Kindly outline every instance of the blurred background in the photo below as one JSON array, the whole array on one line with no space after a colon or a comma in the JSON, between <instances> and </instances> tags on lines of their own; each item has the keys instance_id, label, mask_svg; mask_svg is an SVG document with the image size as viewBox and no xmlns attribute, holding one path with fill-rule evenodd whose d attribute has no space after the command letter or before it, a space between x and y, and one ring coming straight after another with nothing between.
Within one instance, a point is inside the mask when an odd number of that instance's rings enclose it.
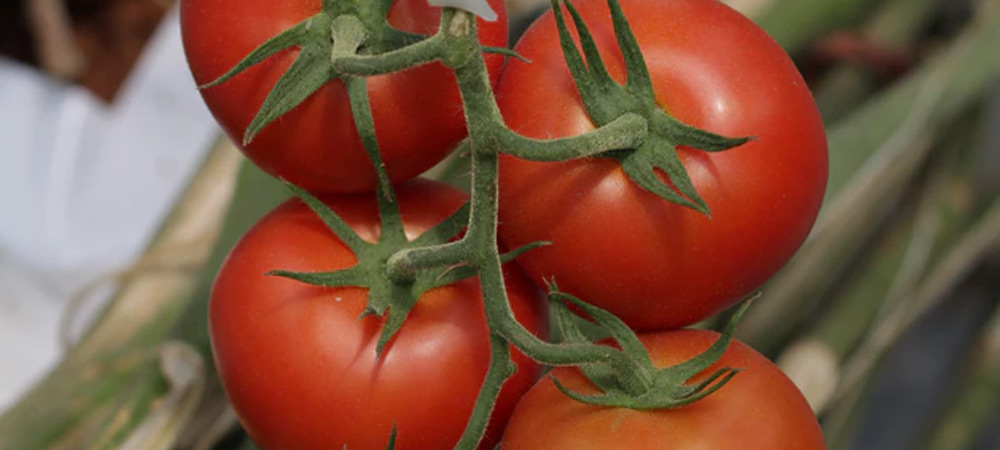
<instances>
[{"instance_id":1,"label":"blurred background","mask_svg":"<svg viewBox=\"0 0 1000 450\"><path fill-rule=\"evenodd\" d=\"M285 197L285 190L246 163L221 134L200 100L183 58L175 0L9 0L0 6L0 450L104 448L250 449L212 372L204 314L212 274L233 242L259 216ZM811 86L828 127L832 173L824 208L807 245L768 285L740 327L739 337L776 361L801 388L820 417L831 449L1000 450L1000 91L1000 0L729 0L729 4L759 23L791 54ZM548 0L508 0L514 38L548 5ZM448 179L458 164L452 160L431 173Z\"/></svg>"}]
</instances>

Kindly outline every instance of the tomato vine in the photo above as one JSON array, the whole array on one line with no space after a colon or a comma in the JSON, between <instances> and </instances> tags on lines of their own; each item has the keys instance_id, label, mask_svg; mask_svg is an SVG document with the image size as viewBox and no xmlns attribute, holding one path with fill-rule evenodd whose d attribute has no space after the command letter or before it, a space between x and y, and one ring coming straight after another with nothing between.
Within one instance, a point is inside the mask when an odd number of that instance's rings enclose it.
<instances>
[{"instance_id":1,"label":"tomato vine","mask_svg":"<svg viewBox=\"0 0 1000 450\"><path fill-rule=\"evenodd\" d=\"M678 145L708 151L728 150L746 143L750 137L727 138L683 124L657 105L644 58L617 0L608 1L629 78L623 86L612 80L580 15L568 0L564 2L579 33L583 54L576 48L558 1L553 0L562 48L586 108L597 128L578 136L541 140L522 136L507 126L498 106L483 52L520 56L507 50L485 47L479 42L475 15L457 8L443 8L437 34L419 36L397 30L384 21L392 1L323 1L321 12L260 46L231 70L205 87L223 84L288 47L299 47L299 57L274 87L243 136L244 145L330 80L339 79L345 86L356 130L376 173L376 195L382 230L377 243L365 243L339 216L306 190L291 187L358 258L358 264L350 268L324 273L301 273L278 270L270 274L325 287L359 286L370 290L365 315L386 316L376 349L380 354L401 326L422 293L439 286L478 275L490 340L490 364L467 426L455 449L475 449L483 436L500 389L516 369L511 360L511 345L536 361L553 366L578 366L602 392L585 396L556 383L561 392L581 402L638 409L677 408L711 395L738 374L735 368L723 367L696 383L690 381L719 360L729 344L735 323L750 302L744 302L715 344L689 361L666 368L656 368L632 329L614 315L549 286L549 297L563 341L555 343L540 339L515 319L505 288L502 264L547 242L536 242L501 255L498 239L499 158L503 154L534 161L561 161L584 157L616 159L635 183L663 198L707 214L709 208L698 195L676 153ZM382 160L367 84L369 77L390 74L437 61L454 72L467 126L472 179L471 202L431 231L411 241L405 236L391 176ZM572 304L610 335L618 347L590 342L576 326L577 315L565 305ZM653 174L659 169L667 174L666 182Z\"/></svg>"}]
</instances>

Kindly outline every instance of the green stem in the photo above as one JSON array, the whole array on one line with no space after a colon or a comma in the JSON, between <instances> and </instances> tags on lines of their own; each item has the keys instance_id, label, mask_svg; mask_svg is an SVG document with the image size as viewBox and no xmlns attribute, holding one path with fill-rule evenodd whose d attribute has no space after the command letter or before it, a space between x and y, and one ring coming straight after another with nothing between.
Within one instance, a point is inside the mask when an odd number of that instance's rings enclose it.
<instances>
[{"instance_id":1,"label":"green stem","mask_svg":"<svg viewBox=\"0 0 1000 450\"><path fill-rule=\"evenodd\" d=\"M634 392L645 392L652 383L652 376L643 366L624 353L611 347L587 343L571 344L553 344L540 339L526 329L515 319L504 288L500 257L496 249L495 238L497 198L489 192L495 192L498 168L498 155L485 152L473 152L473 214L491 215L495 220L483 221L485 235L493 239L489 246L472 250L483 257L476 263L480 270L480 281L484 297L485 314L492 330L508 340L526 355L539 362L554 366L577 365L593 363L607 365L614 368L624 389Z\"/></svg>"},{"instance_id":2,"label":"green stem","mask_svg":"<svg viewBox=\"0 0 1000 450\"><path fill-rule=\"evenodd\" d=\"M648 124L646 119L639 114L627 113L604 126L586 134L575 137L554 139L541 141L521 136L505 127L497 128L495 139L504 152L523 159L538 161L562 161L582 157L593 156L609 150L633 148L642 144L648 131Z\"/></svg>"},{"instance_id":3,"label":"green stem","mask_svg":"<svg viewBox=\"0 0 1000 450\"><path fill-rule=\"evenodd\" d=\"M404 281L411 280L422 270L429 268L448 266L465 263L467 262L468 245L466 239L436 246L414 248L401 250L390 257L386 264L386 271L388 276L395 281Z\"/></svg>"},{"instance_id":4,"label":"green stem","mask_svg":"<svg viewBox=\"0 0 1000 450\"><path fill-rule=\"evenodd\" d=\"M406 239L401 215L396 204L395 194L388 173L381 157L376 137L375 126L367 89L367 82L365 78L351 78L345 80L356 128L374 168L378 182L376 186L377 193L376 197L382 229L379 240L394 240L398 242Z\"/></svg>"},{"instance_id":5,"label":"green stem","mask_svg":"<svg viewBox=\"0 0 1000 450\"><path fill-rule=\"evenodd\" d=\"M332 67L339 74L362 77L380 75L401 71L416 66L433 62L441 58L446 47L446 37L439 33L431 37L405 47L375 56L363 55L351 55L339 56L332 59Z\"/></svg>"},{"instance_id":6,"label":"green stem","mask_svg":"<svg viewBox=\"0 0 1000 450\"><path fill-rule=\"evenodd\" d=\"M528 159L551 161L593 155L607 151L629 147L641 143L647 132L647 120L636 114L626 114L611 123L575 137L546 140L536 140L517 135L506 127L495 98L482 54L476 50L467 58L449 58L449 61L462 61L459 65L453 66L459 86L468 123L472 153L506 153ZM462 258L461 246L457 244L448 246L404 250L391 257L387 264L387 271L393 278L406 279L420 270L467 262L477 268L477 258ZM495 248L495 211L483 210L474 206L497 199L476 199L479 192L486 192L495 197L497 192L496 181L484 184L483 191L473 188L473 205L467 237L462 241L469 241L468 250L473 253L491 243ZM471 35L452 35L454 40L475 39L474 27ZM454 30L458 28L447 22L442 22L442 29ZM454 43L456 47L463 47L460 42Z\"/></svg>"},{"instance_id":7,"label":"green stem","mask_svg":"<svg viewBox=\"0 0 1000 450\"><path fill-rule=\"evenodd\" d=\"M446 61L455 71L467 119L472 151L472 199L467 236L459 243L398 253L391 258L387 268L390 273L406 274L416 270L459 260L464 250L467 262L478 270L483 294L485 315L491 331L491 367L477 400L473 415L456 449L471 449L478 443L486 426L488 414L492 409L506 375L502 368L511 365L508 342L536 361L552 365L576 365L588 363L608 364L618 370L622 377L621 384L634 390L651 386L651 377L642 366L623 353L610 347L590 344L556 345L543 341L524 328L515 318L507 297L496 235L498 208L498 152L510 151L517 139L495 132L505 126L494 96L482 54L477 51L458 65L452 60ZM565 151L572 138L555 143L540 141L532 145L534 151L556 153ZM462 39L475 39L475 26L472 20L471 33L455 36ZM442 29L459 30L463 28L442 23ZM581 141L590 145L595 138L588 137ZM602 142L608 141L607 136L598 135Z\"/></svg>"},{"instance_id":8,"label":"green stem","mask_svg":"<svg viewBox=\"0 0 1000 450\"><path fill-rule=\"evenodd\" d=\"M382 228L380 239L384 240L405 241L405 232L390 178L380 153L367 87L367 79L362 77L345 77L344 82L346 86L354 122L359 135L376 175L377 181L376 187L379 215ZM335 60L340 56L355 54L366 38L367 34L364 24L355 16L339 16L331 23L331 31L334 41L331 57Z\"/></svg>"},{"instance_id":9,"label":"green stem","mask_svg":"<svg viewBox=\"0 0 1000 450\"><path fill-rule=\"evenodd\" d=\"M505 381L515 373L518 368L512 363L509 343L503 337L491 334L490 339L490 365L465 430L455 448L456 450L469 449L474 449L481 440L487 427L496 400Z\"/></svg>"},{"instance_id":10,"label":"green stem","mask_svg":"<svg viewBox=\"0 0 1000 450\"><path fill-rule=\"evenodd\" d=\"M487 319L495 331L537 361L552 365L574 365L584 363L607 363L620 369L628 379L646 381L642 368L621 352L609 347L588 344L576 345L556 345L540 340L515 320L506 296L496 237L498 206L498 151L508 150L498 143L483 146L482 141L494 136L493 129L502 119L492 91L482 55L477 53L472 60L461 66L454 68L468 119L470 136L473 143L472 154L472 188L471 211L467 236L470 264L479 269ZM432 251L420 255L426 262L435 258Z\"/></svg>"}]
</instances>

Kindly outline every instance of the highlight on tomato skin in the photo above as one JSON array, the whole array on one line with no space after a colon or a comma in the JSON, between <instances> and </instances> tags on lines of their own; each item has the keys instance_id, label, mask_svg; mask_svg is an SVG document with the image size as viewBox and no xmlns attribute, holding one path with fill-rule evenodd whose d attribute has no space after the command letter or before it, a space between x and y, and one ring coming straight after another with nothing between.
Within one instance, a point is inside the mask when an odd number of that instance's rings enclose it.
<instances>
[{"instance_id":1,"label":"highlight on tomato skin","mask_svg":"<svg viewBox=\"0 0 1000 450\"><path fill-rule=\"evenodd\" d=\"M733 341L721 359L702 373L703 377L724 366L741 368L740 372L719 390L693 404L670 410L643 411L587 405L569 398L556 388L553 377L571 390L585 394L597 393L596 389L576 368L556 368L532 387L517 406L501 441L501 450L692 450L715 449L764 450L825 450L826 446L818 422L806 401L794 384L769 360L741 342ZM640 339L649 351L656 367L667 367L687 360L708 348L720 336L715 332L700 330L677 330L639 334Z\"/></svg>"},{"instance_id":2,"label":"highlight on tomato skin","mask_svg":"<svg viewBox=\"0 0 1000 450\"><path fill-rule=\"evenodd\" d=\"M384 450L392 426L397 428L397 449L452 449L465 427L489 363L489 339L478 282L473 278L425 292L378 361L375 349L383 319L371 316L359 320L367 297L366 289L320 287L265 274L276 269L306 272L328 271L352 266L357 259L317 216L299 200L289 200L259 221L238 243L221 268L212 291L209 315L213 352L223 385L246 431L262 450L332 449ZM411 239L429 229L463 205L467 195L441 183L417 179L399 186L398 199L406 230ZM517 400L536 381L540 367L516 350L512 354L518 370L502 390L481 449L493 449ZM547 332L546 312L538 290L511 264L505 272L507 290L515 315L524 326L541 336ZM374 241L379 228L374 194L324 196L320 197L366 240Z\"/></svg>"},{"instance_id":3,"label":"highlight on tomato skin","mask_svg":"<svg viewBox=\"0 0 1000 450\"><path fill-rule=\"evenodd\" d=\"M268 173L314 192L353 193L374 191L376 177L353 122L347 93L342 81L333 79L296 107L267 126L248 144L240 147L249 159ZM438 62L368 79L368 90L382 159L393 182L401 182L419 175L444 158L467 134L459 92L452 72ZM261 44L320 11L320 0L182 0L180 6L182 35L187 59L196 83L206 85L225 73ZM244 133L277 80L288 70L298 53L297 49L287 49L225 82L201 90L202 96L213 115L234 142L243 142ZM402 31L432 35L438 29L441 8L429 7L425 0L396 0L388 15L388 22ZM489 0L499 17L497 21L478 20L479 40L486 46L507 47L508 23L503 0ZM495 84L504 61L503 55L486 55L487 67Z\"/></svg>"},{"instance_id":4,"label":"highlight on tomato skin","mask_svg":"<svg viewBox=\"0 0 1000 450\"><path fill-rule=\"evenodd\" d=\"M500 160L500 237L512 247L543 240L552 244L523 255L516 261L536 283L552 278L562 290L614 313L635 329L644 330L684 327L727 308L759 287L790 259L808 235L818 213L826 185L828 165L825 131L811 93L788 55L754 23L716 0L621 0L647 64L659 106L683 123L724 136L753 136L753 141L723 152L704 152L682 147L677 151L696 189L712 211L709 216L664 200L630 181L615 158L593 158L560 162L532 162L505 155ZM510 60L497 87L498 103L509 127L528 137L548 138L578 135L594 128L564 60L551 10L534 23L519 40L514 49L532 63ZM606 0L577 0L573 2L588 25L610 74L624 83L623 64Z\"/></svg>"}]
</instances>

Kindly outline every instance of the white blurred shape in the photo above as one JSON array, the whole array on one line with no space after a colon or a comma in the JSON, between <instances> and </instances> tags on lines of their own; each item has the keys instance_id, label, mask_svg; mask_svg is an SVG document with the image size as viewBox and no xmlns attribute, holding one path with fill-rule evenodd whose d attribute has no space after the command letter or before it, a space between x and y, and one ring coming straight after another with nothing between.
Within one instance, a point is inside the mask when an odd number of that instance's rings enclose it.
<instances>
[{"instance_id":1,"label":"white blurred shape","mask_svg":"<svg viewBox=\"0 0 1000 450\"><path fill-rule=\"evenodd\" d=\"M176 10L166 16L112 106L106 106L83 89L62 83L24 66L0 59L0 189L0 369L0 410L61 356L57 342L59 315L66 300L86 283L128 265L145 247L217 134L217 127L199 97L184 58Z\"/></svg>"},{"instance_id":2,"label":"white blurred shape","mask_svg":"<svg viewBox=\"0 0 1000 450\"><path fill-rule=\"evenodd\" d=\"M428 0L428 4L432 6L449 7L460 9L470 12L482 18L487 21L495 21L499 17L486 0Z\"/></svg>"}]
</instances>

